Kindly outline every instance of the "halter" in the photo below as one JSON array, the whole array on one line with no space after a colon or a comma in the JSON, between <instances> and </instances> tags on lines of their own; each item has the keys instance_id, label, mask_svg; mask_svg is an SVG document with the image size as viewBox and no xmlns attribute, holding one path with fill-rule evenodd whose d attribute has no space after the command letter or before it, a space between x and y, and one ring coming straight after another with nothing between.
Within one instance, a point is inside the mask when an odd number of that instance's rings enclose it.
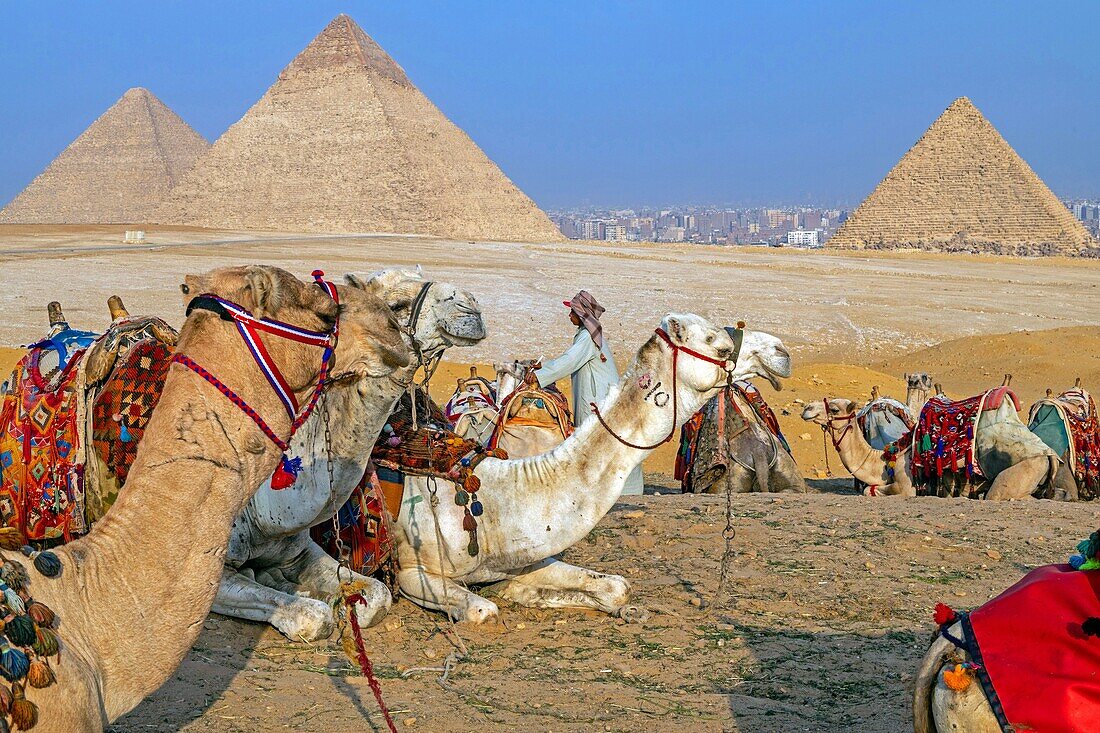
<instances>
[{"instance_id":1,"label":"halter","mask_svg":"<svg viewBox=\"0 0 1100 733\"><path fill-rule=\"evenodd\" d=\"M826 422L822 427L823 431L827 431L835 449L839 451L840 443L852 428L852 421L856 420L857 414L855 411L847 415L834 417L830 416L828 397L823 397L822 400ZM833 422L843 422L847 423L838 437L833 434Z\"/></svg>"},{"instance_id":2,"label":"halter","mask_svg":"<svg viewBox=\"0 0 1100 733\"><path fill-rule=\"evenodd\" d=\"M323 332L308 330L274 319L258 318L238 304L210 293L204 293L191 300L187 309L188 316L196 309L209 310L224 320L234 322L241 336L260 369L286 409L291 420L290 438L295 433L311 414L325 388L339 332L339 316L330 332ZM300 409L292 390L261 339L259 332L268 333L278 337L324 349L317 384L310 399L304 409ZM280 467L272 481L272 487L278 489L290 486L300 466L300 459L288 459L289 437L285 440L278 436L263 418L237 394L207 370L183 353L176 353L171 361L190 369L215 387L252 420L257 426L283 453ZM339 297L334 285L323 279L324 272L316 269L312 274L316 284L339 305ZM280 471L290 475L289 481ZM277 480L285 485L276 487Z\"/></svg>"},{"instance_id":3,"label":"halter","mask_svg":"<svg viewBox=\"0 0 1100 733\"><path fill-rule=\"evenodd\" d=\"M637 445L624 439L613 430L603 417L596 403L589 403L601 425L619 442L625 446L640 450L652 450L669 441L673 438L678 427L678 404L677 393L678 357L681 352L705 362L719 366L727 373L727 382L732 375L728 359L723 360L703 354L688 347L675 344L663 329L657 328L654 332L673 350L672 379L673 423L669 434L663 439L658 442L648 446Z\"/></svg>"}]
</instances>

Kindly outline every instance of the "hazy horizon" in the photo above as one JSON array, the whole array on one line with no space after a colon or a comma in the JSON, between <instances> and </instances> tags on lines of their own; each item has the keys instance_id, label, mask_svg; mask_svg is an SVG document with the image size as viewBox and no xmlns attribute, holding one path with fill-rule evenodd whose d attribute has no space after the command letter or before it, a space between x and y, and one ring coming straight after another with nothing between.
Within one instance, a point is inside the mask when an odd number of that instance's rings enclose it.
<instances>
[{"instance_id":1,"label":"hazy horizon","mask_svg":"<svg viewBox=\"0 0 1100 733\"><path fill-rule=\"evenodd\" d=\"M864 198L940 113L958 96L968 96L1057 195L1069 197L1100 197L1100 103L1095 92L1100 60L1092 50L1100 5L1040 7L1025 3L927 4L911 8L849 2L755 6L724 3L531 3L496 8L473 3L254 2L171 5L109 2L86 6L0 5L0 22L19 31L0 49L0 89L8 103L0 107L0 205L10 200L129 87L145 86L211 142L260 98L286 64L338 13L347 12L404 68L414 83L543 208L673 206L679 204L854 206Z\"/></svg>"}]
</instances>

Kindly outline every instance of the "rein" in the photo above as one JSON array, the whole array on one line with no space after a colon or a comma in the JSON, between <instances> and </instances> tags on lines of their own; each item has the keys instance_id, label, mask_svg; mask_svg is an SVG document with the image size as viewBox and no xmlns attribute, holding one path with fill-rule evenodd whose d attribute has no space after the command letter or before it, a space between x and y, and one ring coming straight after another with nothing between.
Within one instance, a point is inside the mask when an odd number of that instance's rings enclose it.
<instances>
[{"instance_id":1,"label":"rein","mask_svg":"<svg viewBox=\"0 0 1100 733\"><path fill-rule=\"evenodd\" d=\"M289 459L286 454L289 447L289 440L313 411L325 388L339 332L339 316L330 332L311 331L277 320L257 317L238 304L210 293L205 293L191 300L187 309L188 317L196 309L208 310L224 320L234 322L242 338L260 369L286 409L291 420L290 437L282 439L247 402L205 368L183 353L177 352L171 360L191 370L212 385L250 418L272 443L283 452L279 469L272 478L272 488L277 490L291 486L301 464L300 459ZM324 349L317 384L305 408L300 408L293 392L259 336L261 332L296 342ZM339 305L338 294L333 284L324 280L322 271L316 270L312 273L316 284Z\"/></svg>"},{"instance_id":2,"label":"rein","mask_svg":"<svg viewBox=\"0 0 1100 733\"><path fill-rule=\"evenodd\" d=\"M663 439L651 445L643 446L627 441L615 432L602 415L596 403L589 403L595 415L600 423L612 437L625 446L639 450L652 450L669 441L673 438L678 427L678 357L681 352L698 359L721 367L727 374L727 380L731 374L729 361L719 359L703 354L688 347L675 344L663 329L659 328L654 331L672 350L673 354L672 373L672 385L673 421L669 434Z\"/></svg>"}]
</instances>

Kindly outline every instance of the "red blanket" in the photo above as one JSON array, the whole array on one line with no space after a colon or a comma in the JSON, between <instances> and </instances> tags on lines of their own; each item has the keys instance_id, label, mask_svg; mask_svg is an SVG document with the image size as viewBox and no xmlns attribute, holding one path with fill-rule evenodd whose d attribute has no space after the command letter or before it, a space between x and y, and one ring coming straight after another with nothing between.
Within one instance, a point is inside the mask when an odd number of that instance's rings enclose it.
<instances>
[{"instance_id":1,"label":"red blanket","mask_svg":"<svg viewBox=\"0 0 1100 733\"><path fill-rule=\"evenodd\" d=\"M1050 565L1034 570L1000 595L969 614L969 623L981 656L980 663L988 675L1007 720L1018 731L1094 731L1100 729L1100 637L1085 635L1081 625L1089 618L1100 617L1100 571L1077 571L1066 565Z\"/></svg>"},{"instance_id":2,"label":"red blanket","mask_svg":"<svg viewBox=\"0 0 1100 733\"><path fill-rule=\"evenodd\" d=\"M935 478L942 477L945 471L952 472L964 467L968 477L980 478L983 474L980 467L974 459L973 443L979 411L994 410L1000 407L1006 397L1011 398L1018 412L1020 405L1014 393L1006 387L998 387L980 395L958 401L952 401L940 394L928 401L922 409L913 432L913 450L911 460L913 475L917 483L925 486Z\"/></svg>"}]
</instances>

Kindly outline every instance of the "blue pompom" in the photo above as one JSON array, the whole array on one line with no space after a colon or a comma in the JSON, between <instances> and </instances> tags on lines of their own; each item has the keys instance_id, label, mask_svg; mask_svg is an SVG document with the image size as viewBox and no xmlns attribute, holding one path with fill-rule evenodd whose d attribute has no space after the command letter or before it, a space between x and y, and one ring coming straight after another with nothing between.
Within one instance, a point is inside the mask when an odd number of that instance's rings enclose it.
<instances>
[{"instance_id":1,"label":"blue pompom","mask_svg":"<svg viewBox=\"0 0 1100 733\"><path fill-rule=\"evenodd\" d=\"M26 675L30 665L30 661L26 654L20 650L6 645L0 653L0 674L10 681L15 682L23 679Z\"/></svg>"},{"instance_id":2,"label":"blue pompom","mask_svg":"<svg viewBox=\"0 0 1100 733\"><path fill-rule=\"evenodd\" d=\"M470 513L475 517L481 516L483 512L483 506L481 502L475 499L470 506Z\"/></svg>"},{"instance_id":3,"label":"blue pompom","mask_svg":"<svg viewBox=\"0 0 1100 733\"><path fill-rule=\"evenodd\" d=\"M1083 555L1075 554L1069 557L1069 563L1074 569L1078 569L1085 563L1086 559Z\"/></svg>"}]
</instances>

